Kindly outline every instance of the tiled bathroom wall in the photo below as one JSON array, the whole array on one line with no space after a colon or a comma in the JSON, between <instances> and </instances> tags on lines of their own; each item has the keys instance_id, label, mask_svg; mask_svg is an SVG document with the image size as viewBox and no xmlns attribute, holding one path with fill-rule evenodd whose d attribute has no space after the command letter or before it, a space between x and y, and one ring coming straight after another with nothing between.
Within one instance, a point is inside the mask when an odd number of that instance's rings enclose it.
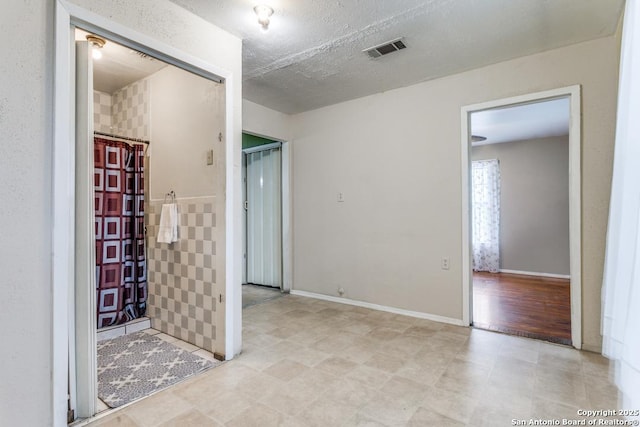
<instances>
[{"instance_id":1,"label":"tiled bathroom wall","mask_svg":"<svg viewBox=\"0 0 640 427\"><path fill-rule=\"evenodd\" d=\"M110 94L98 91L94 91L94 96L93 100L94 108L94 130L99 132L110 133L112 126L112 97Z\"/></svg>"},{"instance_id":2,"label":"tiled bathroom wall","mask_svg":"<svg viewBox=\"0 0 640 427\"><path fill-rule=\"evenodd\" d=\"M224 338L223 325L224 307L217 301L221 292L217 288L217 277L224 282L224 254L218 255L216 244L224 239L223 219L219 218L221 230L216 227L216 210L215 197L201 197L177 201L180 216L179 241L170 245L156 242L161 209L163 200L149 200L149 186L154 185L149 176L149 170L154 167L153 157L145 157L145 218L147 229L148 300L147 314L153 328L211 352L219 351ZM94 118L96 131L134 138L150 140L152 122L150 118L151 97L150 92L151 83L148 78L133 83L111 94L94 91ZM189 146L175 146L181 150L190 150Z\"/></svg>"},{"instance_id":3,"label":"tiled bathroom wall","mask_svg":"<svg viewBox=\"0 0 640 427\"><path fill-rule=\"evenodd\" d=\"M130 84L116 91L112 95L98 91L94 91L94 130L117 135L148 140L150 132L149 117L149 81L145 79Z\"/></svg>"},{"instance_id":4,"label":"tiled bathroom wall","mask_svg":"<svg viewBox=\"0 0 640 427\"><path fill-rule=\"evenodd\" d=\"M137 81L114 92L113 97L112 110L113 133L124 136L146 140L149 140L150 131L149 110L149 81L145 79Z\"/></svg>"},{"instance_id":5,"label":"tiled bathroom wall","mask_svg":"<svg viewBox=\"0 0 640 427\"><path fill-rule=\"evenodd\" d=\"M147 227L149 282L148 314L154 328L211 352L215 352L216 336L216 312L218 308L217 270L220 259L217 255L218 230L216 226L215 197L178 200L179 224L179 241L171 244L156 242L162 206L162 201L155 201L148 204L148 223Z\"/></svg>"}]
</instances>

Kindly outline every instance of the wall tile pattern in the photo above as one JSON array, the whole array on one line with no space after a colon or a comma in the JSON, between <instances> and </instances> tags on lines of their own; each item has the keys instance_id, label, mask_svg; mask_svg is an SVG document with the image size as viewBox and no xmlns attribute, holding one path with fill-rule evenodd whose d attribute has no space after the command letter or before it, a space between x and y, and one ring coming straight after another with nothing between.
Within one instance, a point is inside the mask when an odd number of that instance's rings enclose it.
<instances>
[{"instance_id":1,"label":"wall tile pattern","mask_svg":"<svg viewBox=\"0 0 640 427\"><path fill-rule=\"evenodd\" d=\"M114 92L112 108L113 133L128 137L149 140L149 122L149 81L146 79L137 81Z\"/></svg>"},{"instance_id":2,"label":"wall tile pattern","mask_svg":"<svg viewBox=\"0 0 640 427\"><path fill-rule=\"evenodd\" d=\"M149 201L147 196L146 210L148 278L148 304L147 315L151 320L153 328L209 351L216 352L216 311L221 308L217 306L216 271L224 277L224 269L216 266L216 262L223 263L223 256L216 256L216 240L225 236L216 230L215 197L178 202L180 216L179 241L170 245L156 242L162 201ZM145 79L131 84L111 94L94 91L94 110L95 130L129 137L149 140L150 130L149 110L150 102L150 81ZM146 157L145 174L149 171L151 159ZM150 182L145 175L145 186ZM145 194L149 195L149 189L145 187Z\"/></svg>"},{"instance_id":3,"label":"wall tile pattern","mask_svg":"<svg viewBox=\"0 0 640 427\"><path fill-rule=\"evenodd\" d=\"M110 133L112 128L112 97L110 94L98 91L94 91L94 96L93 100L94 106L94 130L99 132Z\"/></svg>"},{"instance_id":4,"label":"wall tile pattern","mask_svg":"<svg viewBox=\"0 0 640 427\"><path fill-rule=\"evenodd\" d=\"M205 198L197 200L177 201L180 220L179 229L179 241L171 244L156 242L162 202L156 201L148 204L148 225L147 223L149 289L148 312L154 328L212 352L216 351L216 315L218 290L216 284L216 264L218 260L216 253L217 236L215 206L215 198Z\"/></svg>"}]
</instances>

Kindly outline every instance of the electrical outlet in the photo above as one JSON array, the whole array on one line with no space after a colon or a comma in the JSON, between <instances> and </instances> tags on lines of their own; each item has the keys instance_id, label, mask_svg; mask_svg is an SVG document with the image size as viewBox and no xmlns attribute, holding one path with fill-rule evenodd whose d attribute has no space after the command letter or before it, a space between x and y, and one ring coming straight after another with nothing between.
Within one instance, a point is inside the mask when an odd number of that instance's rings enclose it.
<instances>
[{"instance_id":1,"label":"electrical outlet","mask_svg":"<svg viewBox=\"0 0 640 427\"><path fill-rule=\"evenodd\" d=\"M443 257L441 260L441 269L445 270L449 270L450 266L450 261L448 257Z\"/></svg>"},{"instance_id":2,"label":"electrical outlet","mask_svg":"<svg viewBox=\"0 0 640 427\"><path fill-rule=\"evenodd\" d=\"M342 287L341 286L338 290L339 297L340 296L342 297L345 293L345 289Z\"/></svg>"},{"instance_id":3,"label":"electrical outlet","mask_svg":"<svg viewBox=\"0 0 640 427\"><path fill-rule=\"evenodd\" d=\"M337 194L337 202L344 202L344 193L340 192L338 193Z\"/></svg>"}]
</instances>

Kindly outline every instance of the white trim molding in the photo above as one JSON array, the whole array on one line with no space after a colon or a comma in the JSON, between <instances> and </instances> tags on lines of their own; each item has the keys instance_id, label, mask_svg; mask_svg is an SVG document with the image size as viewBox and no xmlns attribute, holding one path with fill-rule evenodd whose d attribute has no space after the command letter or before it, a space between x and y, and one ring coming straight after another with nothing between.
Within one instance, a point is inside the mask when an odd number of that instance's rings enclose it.
<instances>
[{"instance_id":1,"label":"white trim molding","mask_svg":"<svg viewBox=\"0 0 640 427\"><path fill-rule=\"evenodd\" d=\"M281 148L283 144L282 142L277 141L277 142L266 144L244 149L242 151L243 153L248 154L268 150Z\"/></svg>"},{"instance_id":2,"label":"white trim molding","mask_svg":"<svg viewBox=\"0 0 640 427\"><path fill-rule=\"evenodd\" d=\"M292 200L292 147L291 143L283 140L282 147L282 241L283 284L282 290L288 292L292 289L293 279L293 241L292 222L293 214L292 209L293 205Z\"/></svg>"},{"instance_id":3,"label":"white trim molding","mask_svg":"<svg viewBox=\"0 0 640 427\"><path fill-rule=\"evenodd\" d=\"M54 111L53 178L52 282L52 363L52 424L59 427L67 425L67 399L75 396L75 384L69 381L70 376L75 377L75 358L70 360L69 347L75 345L75 337L70 335L70 324L74 322L73 311L70 303L74 294L74 263L75 239L72 233L74 229L74 209L69 208L75 204L75 152L72 135L73 95L74 81L71 76L72 50L72 42L69 14L60 3L56 3L55 44Z\"/></svg>"},{"instance_id":4,"label":"white trim molding","mask_svg":"<svg viewBox=\"0 0 640 427\"><path fill-rule=\"evenodd\" d=\"M199 201L204 200L211 200L215 202L217 198L216 194L211 196L204 196L182 197L175 197L175 201L178 202ZM165 198L157 198L153 199L149 199L148 202L150 203L154 203L163 202L167 199Z\"/></svg>"},{"instance_id":5,"label":"white trim molding","mask_svg":"<svg viewBox=\"0 0 640 427\"><path fill-rule=\"evenodd\" d=\"M472 322L472 279L471 252L470 177L470 115L474 112L490 109L568 97L570 101L569 148L569 221L570 243L570 267L571 329L572 345L579 350L582 346L582 318L581 301L582 297L581 266L581 122L581 85L571 86L465 106L461 107L461 139L462 227L462 268L463 322L469 326Z\"/></svg>"},{"instance_id":6,"label":"white trim molding","mask_svg":"<svg viewBox=\"0 0 640 427\"><path fill-rule=\"evenodd\" d=\"M531 276L540 277L550 278L565 279L569 279L572 277L569 275L556 274L548 273L534 272L514 270L504 269L500 269L500 273L519 275Z\"/></svg>"},{"instance_id":7,"label":"white trim molding","mask_svg":"<svg viewBox=\"0 0 640 427\"><path fill-rule=\"evenodd\" d=\"M380 305L346 298L332 296L297 290L291 290L289 294L300 296L338 303L366 308L397 314L449 324L460 326L465 326L463 320L421 312L407 310L394 307Z\"/></svg>"}]
</instances>

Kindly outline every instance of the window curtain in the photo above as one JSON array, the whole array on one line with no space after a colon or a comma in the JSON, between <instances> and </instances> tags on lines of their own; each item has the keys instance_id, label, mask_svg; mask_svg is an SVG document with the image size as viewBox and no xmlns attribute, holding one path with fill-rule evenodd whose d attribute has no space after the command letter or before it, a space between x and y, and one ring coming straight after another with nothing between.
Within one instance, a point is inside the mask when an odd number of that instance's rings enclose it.
<instances>
[{"instance_id":1,"label":"window curtain","mask_svg":"<svg viewBox=\"0 0 640 427\"><path fill-rule=\"evenodd\" d=\"M274 287L281 287L282 279L281 180L281 148L274 148L261 151L247 153L247 283L264 285Z\"/></svg>"},{"instance_id":2,"label":"window curtain","mask_svg":"<svg viewBox=\"0 0 640 427\"><path fill-rule=\"evenodd\" d=\"M123 323L144 315L146 311L147 291L145 248L144 215L144 147L95 137L94 146L95 231L96 251L97 323L99 328Z\"/></svg>"},{"instance_id":3,"label":"window curtain","mask_svg":"<svg viewBox=\"0 0 640 427\"><path fill-rule=\"evenodd\" d=\"M472 162L472 225L473 267L474 271L499 272L500 264L499 230L500 226L500 176L498 160L481 160Z\"/></svg>"},{"instance_id":4,"label":"window curtain","mask_svg":"<svg viewBox=\"0 0 640 427\"><path fill-rule=\"evenodd\" d=\"M615 380L622 393L624 409L640 409L640 335L637 330L640 325L640 119L640 15L640 6L637 1L627 1L624 17L619 82L616 137L604 276L602 293L603 309L602 329L603 337L603 354L615 361L616 368Z\"/></svg>"}]
</instances>

